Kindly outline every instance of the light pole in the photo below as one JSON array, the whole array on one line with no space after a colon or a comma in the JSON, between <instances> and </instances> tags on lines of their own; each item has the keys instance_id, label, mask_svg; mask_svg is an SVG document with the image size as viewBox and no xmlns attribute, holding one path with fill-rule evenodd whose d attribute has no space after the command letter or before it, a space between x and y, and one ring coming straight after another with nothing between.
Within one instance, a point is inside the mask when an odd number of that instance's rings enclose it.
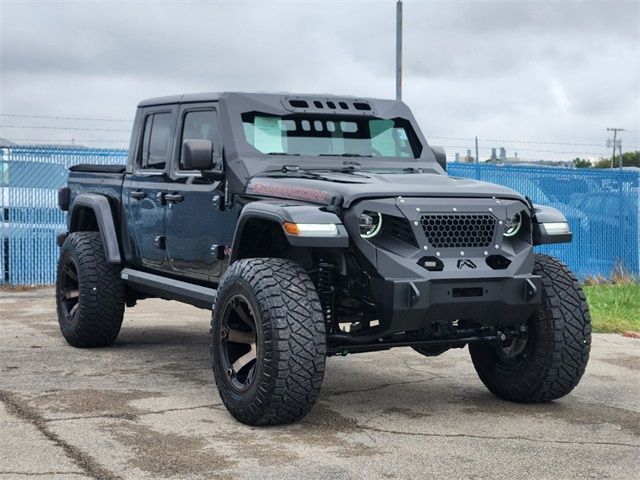
<instances>
[{"instance_id":1,"label":"light pole","mask_svg":"<svg viewBox=\"0 0 640 480\"><path fill-rule=\"evenodd\" d=\"M396 4L396 100L402 100L402 26L402 1L398 0Z\"/></svg>"}]
</instances>

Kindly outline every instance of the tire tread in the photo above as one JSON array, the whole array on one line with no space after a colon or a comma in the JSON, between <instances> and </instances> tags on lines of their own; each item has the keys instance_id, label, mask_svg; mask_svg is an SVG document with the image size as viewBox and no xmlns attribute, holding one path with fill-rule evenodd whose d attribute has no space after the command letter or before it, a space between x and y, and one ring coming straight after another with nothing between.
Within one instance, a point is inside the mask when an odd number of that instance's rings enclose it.
<instances>
[{"instance_id":1,"label":"tire tread","mask_svg":"<svg viewBox=\"0 0 640 480\"><path fill-rule=\"evenodd\" d=\"M124 311L124 285L119 274L119 268L107 262L100 232L87 231L85 232L74 232L68 235L62 247L58 268L57 292L61 285L62 264L67 255L75 256L79 285L80 296L76 323L71 326L66 323L60 305L60 295L56 295L59 323L63 336L72 346L84 348L109 346L114 342L120 332Z\"/></svg>"},{"instance_id":2,"label":"tire tread","mask_svg":"<svg viewBox=\"0 0 640 480\"><path fill-rule=\"evenodd\" d=\"M482 381L492 393L501 398L512 401L524 403L535 403L551 401L566 395L576 387L584 373L589 359L591 340L591 324L589 311L585 296L575 276L566 265L554 258L546 255L536 254L534 273L540 275L542 280L542 303L535 318L536 348L532 358L518 374L510 375L496 367L494 357L491 353L489 345L477 344L469 347L474 365Z\"/></svg>"},{"instance_id":3,"label":"tire tread","mask_svg":"<svg viewBox=\"0 0 640 480\"><path fill-rule=\"evenodd\" d=\"M318 397L325 370L326 346L324 319L321 306L314 286L307 273L297 264L291 260L272 258L254 258L240 260L232 264L222 278L218 298L222 298L237 280L244 281L255 294L264 333L264 378L256 380L261 382L254 400L248 405L237 403L225 388L224 374L216 365L216 345L213 334L218 321L215 307L212 317L211 342L214 376L224 403L232 415L241 422L252 425L272 425L292 423L305 416L315 403Z\"/></svg>"}]
</instances>

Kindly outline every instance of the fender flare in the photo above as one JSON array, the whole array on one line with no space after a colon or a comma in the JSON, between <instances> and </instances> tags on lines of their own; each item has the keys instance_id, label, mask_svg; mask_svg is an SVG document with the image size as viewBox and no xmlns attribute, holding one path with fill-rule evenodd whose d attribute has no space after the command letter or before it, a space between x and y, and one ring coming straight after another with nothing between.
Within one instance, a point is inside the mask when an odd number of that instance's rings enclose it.
<instances>
[{"instance_id":1,"label":"fender flare","mask_svg":"<svg viewBox=\"0 0 640 480\"><path fill-rule=\"evenodd\" d=\"M75 197L69 214L69 232L80 231L78 213L81 208L87 208L93 211L97 221L99 231L101 235L107 260L110 264L119 264L122 262L116 229L113 217L113 213L107 197L103 195L89 194L81 194Z\"/></svg>"},{"instance_id":2,"label":"fender flare","mask_svg":"<svg viewBox=\"0 0 640 480\"><path fill-rule=\"evenodd\" d=\"M244 207L238 219L233 239L230 262L237 260L239 255L239 248L244 229L249 221L258 219L278 224L282 229L289 245L302 247L345 248L349 247L349 236L339 217L334 213L326 211L323 207L308 205L284 205L280 202L267 202L255 201ZM287 233L282 226L285 222L301 224L335 224L337 228L337 233L331 236L321 235L310 235L298 236Z\"/></svg>"},{"instance_id":3,"label":"fender flare","mask_svg":"<svg viewBox=\"0 0 640 480\"><path fill-rule=\"evenodd\" d=\"M571 243L573 235L569 228L567 220L564 214L559 210L553 207L538 205L533 205L532 227L533 245L564 243ZM558 231L552 231L549 225L560 225L566 224L566 230Z\"/></svg>"}]
</instances>

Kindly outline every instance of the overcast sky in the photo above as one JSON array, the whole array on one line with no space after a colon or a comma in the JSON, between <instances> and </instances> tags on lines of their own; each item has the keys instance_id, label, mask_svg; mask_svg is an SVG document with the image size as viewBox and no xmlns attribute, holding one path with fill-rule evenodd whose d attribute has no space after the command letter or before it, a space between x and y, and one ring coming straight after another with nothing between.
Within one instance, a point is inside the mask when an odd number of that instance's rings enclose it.
<instances>
[{"instance_id":1,"label":"overcast sky","mask_svg":"<svg viewBox=\"0 0 640 480\"><path fill-rule=\"evenodd\" d=\"M237 90L336 93L392 98L395 93L395 1L162 1L0 1L0 131L0 138L50 140L125 147L130 123L62 120L14 117L7 114L102 118L130 120L139 99L182 92ZM623 149L640 149L640 1L412 1L405 1L404 75L404 99L412 108L431 144L446 146L450 157L457 151L463 153L472 141L451 139L480 136L482 148L505 146L511 156L516 150L520 158L567 158L606 154L607 127L624 127ZM13 126L39 126L48 128L7 128ZM63 127L93 130L59 130Z\"/></svg>"}]
</instances>

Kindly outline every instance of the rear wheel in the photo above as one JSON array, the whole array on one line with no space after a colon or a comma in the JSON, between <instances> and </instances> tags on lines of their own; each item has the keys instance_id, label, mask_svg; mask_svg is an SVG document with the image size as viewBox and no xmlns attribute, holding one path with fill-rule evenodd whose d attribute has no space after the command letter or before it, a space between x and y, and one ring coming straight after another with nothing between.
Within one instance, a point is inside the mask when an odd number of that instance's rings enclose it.
<instances>
[{"instance_id":1,"label":"rear wheel","mask_svg":"<svg viewBox=\"0 0 640 480\"><path fill-rule=\"evenodd\" d=\"M291 423L305 416L317 400L325 369L326 347L324 316L313 284L306 272L295 262L282 259L263 258L241 260L232 264L223 277L212 316L211 331L211 345L214 377L221 397L229 412L240 422L251 425L270 425Z\"/></svg>"},{"instance_id":2,"label":"rear wheel","mask_svg":"<svg viewBox=\"0 0 640 480\"><path fill-rule=\"evenodd\" d=\"M574 275L564 264L549 256L536 255L534 273L542 277L542 301L536 313L519 332L514 332L508 340L497 346L484 343L469 344L469 348L472 360L479 377L489 390L497 396L506 400L525 403L533 403L553 400L568 394L579 382L585 370L590 353L591 333L590 317L585 297Z\"/></svg>"},{"instance_id":3,"label":"rear wheel","mask_svg":"<svg viewBox=\"0 0 640 480\"><path fill-rule=\"evenodd\" d=\"M69 234L62 245L57 270L56 297L58 321L62 334L68 343L76 347L101 347L111 345L115 340L120 330L124 312L124 285L119 274L119 268L107 262L100 232L75 232Z\"/></svg>"}]
</instances>

